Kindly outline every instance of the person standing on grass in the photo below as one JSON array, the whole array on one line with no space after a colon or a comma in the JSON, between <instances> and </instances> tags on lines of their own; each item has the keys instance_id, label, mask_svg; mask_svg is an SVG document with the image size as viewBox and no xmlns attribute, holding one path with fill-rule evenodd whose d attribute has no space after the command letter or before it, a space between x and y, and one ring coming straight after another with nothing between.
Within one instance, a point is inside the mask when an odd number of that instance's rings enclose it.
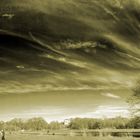
<instances>
[{"instance_id":1,"label":"person standing on grass","mask_svg":"<svg viewBox=\"0 0 140 140\"><path fill-rule=\"evenodd\" d=\"M5 140L5 131L3 130L1 130L1 140Z\"/></svg>"},{"instance_id":2,"label":"person standing on grass","mask_svg":"<svg viewBox=\"0 0 140 140\"><path fill-rule=\"evenodd\" d=\"M0 131L0 140L2 140L2 131Z\"/></svg>"}]
</instances>

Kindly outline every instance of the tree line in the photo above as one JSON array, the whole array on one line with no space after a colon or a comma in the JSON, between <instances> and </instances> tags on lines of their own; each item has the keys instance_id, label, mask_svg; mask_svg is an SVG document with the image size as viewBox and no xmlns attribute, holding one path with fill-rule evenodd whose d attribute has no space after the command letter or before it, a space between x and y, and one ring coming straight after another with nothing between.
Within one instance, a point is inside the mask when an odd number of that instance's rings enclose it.
<instances>
[{"instance_id":1,"label":"tree line","mask_svg":"<svg viewBox=\"0 0 140 140\"><path fill-rule=\"evenodd\" d=\"M18 131L22 130L33 131L53 130L68 129L74 129L78 130L85 129L103 129L107 128L114 129L140 129L140 117L137 116L137 117L129 119L128 118L116 117L118 118L113 118L107 119L109 118L104 119L86 118L78 118L70 119L69 123L67 124L64 123L66 122L60 122L54 121L50 123L47 123L44 119L39 117L40 118L33 118L26 120L18 119L14 119L10 121L5 122L1 121L0 124L0 129L4 129L7 131Z\"/></svg>"},{"instance_id":2,"label":"tree line","mask_svg":"<svg viewBox=\"0 0 140 140\"><path fill-rule=\"evenodd\" d=\"M101 119L85 118L76 118L71 120L69 126L70 129L104 129L108 128L113 129L140 129L140 117L137 116L137 117L129 119L127 118L118 117L114 118L106 119Z\"/></svg>"},{"instance_id":3,"label":"tree line","mask_svg":"<svg viewBox=\"0 0 140 140\"><path fill-rule=\"evenodd\" d=\"M1 130L4 129L8 131L13 131L26 130L37 131L41 130L56 129L61 129L64 125L65 124L56 121L50 122L52 123L47 123L43 118L39 117L35 118L33 118L26 120L16 118L11 120L12 121L3 122L2 120L0 123L0 128Z\"/></svg>"}]
</instances>

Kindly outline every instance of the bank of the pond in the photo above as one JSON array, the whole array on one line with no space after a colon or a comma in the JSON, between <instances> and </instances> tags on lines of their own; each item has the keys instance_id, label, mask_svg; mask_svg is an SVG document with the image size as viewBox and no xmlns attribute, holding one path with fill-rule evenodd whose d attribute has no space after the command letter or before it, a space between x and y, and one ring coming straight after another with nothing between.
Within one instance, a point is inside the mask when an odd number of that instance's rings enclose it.
<instances>
[{"instance_id":1,"label":"bank of the pond","mask_svg":"<svg viewBox=\"0 0 140 140\"><path fill-rule=\"evenodd\" d=\"M66 129L62 130L55 130L39 131L28 131L8 132L7 133L8 137L10 135L33 135L40 136L38 135L46 136L44 135L49 136L84 136L101 137L109 136L114 137L131 137L140 138L140 129L107 129L91 130L69 130Z\"/></svg>"}]
</instances>

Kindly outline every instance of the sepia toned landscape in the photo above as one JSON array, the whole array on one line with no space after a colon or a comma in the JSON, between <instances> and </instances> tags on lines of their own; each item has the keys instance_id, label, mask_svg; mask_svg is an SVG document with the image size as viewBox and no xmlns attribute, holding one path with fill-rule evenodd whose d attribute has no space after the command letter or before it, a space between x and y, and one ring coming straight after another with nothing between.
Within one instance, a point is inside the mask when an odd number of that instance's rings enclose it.
<instances>
[{"instance_id":1,"label":"sepia toned landscape","mask_svg":"<svg viewBox=\"0 0 140 140\"><path fill-rule=\"evenodd\" d=\"M135 140L140 139L140 0L21 0L10 0L6 1L2 0L0 2L0 140L72 140Z\"/></svg>"}]
</instances>

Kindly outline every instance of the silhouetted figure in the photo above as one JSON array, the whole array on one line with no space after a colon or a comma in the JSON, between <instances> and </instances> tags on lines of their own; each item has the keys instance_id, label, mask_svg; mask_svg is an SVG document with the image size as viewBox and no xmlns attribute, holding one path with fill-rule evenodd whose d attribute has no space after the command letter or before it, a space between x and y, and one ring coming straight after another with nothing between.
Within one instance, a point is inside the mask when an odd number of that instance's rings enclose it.
<instances>
[{"instance_id":1,"label":"silhouetted figure","mask_svg":"<svg viewBox=\"0 0 140 140\"><path fill-rule=\"evenodd\" d=\"M1 140L5 140L5 131L3 129L1 132L2 135Z\"/></svg>"}]
</instances>

